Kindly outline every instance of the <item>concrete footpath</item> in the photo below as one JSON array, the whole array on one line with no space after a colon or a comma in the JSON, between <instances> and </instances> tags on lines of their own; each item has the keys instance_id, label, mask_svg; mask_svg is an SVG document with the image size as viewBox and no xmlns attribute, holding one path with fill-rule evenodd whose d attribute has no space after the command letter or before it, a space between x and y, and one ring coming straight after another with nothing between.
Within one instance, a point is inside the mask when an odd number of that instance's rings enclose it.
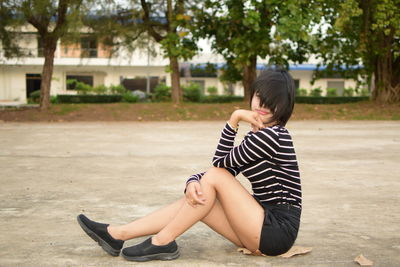
<instances>
[{"instance_id":1,"label":"concrete footpath","mask_svg":"<svg viewBox=\"0 0 400 267\"><path fill-rule=\"evenodd\" d=\"M75 218L80 212L97 221L114 224L126 223L145 215L183 196L184 185L188 176L208 169L225 121L205 122L143 122L109 123L104 122L48 123L0 123L0 266L357 266L352 259L361 254L373 261L375 266L400 266L400 123L393 121L293 121L287 127L292 134L300 165L303 190L303 209L301 226L296 245L313 247L313 251L309 254L286 259L275 257L247 256L235 251L237 247L211 230L202 223L198 223L177 239L181 254L177 260L166 262L155 261L144 263L129 262L120 257L110 257L81 230ZM237 144L250 129L246 123L240 123ZM126 247L142 241L144 237L127 241ZM241 174L237 178L249 189L249 184Z\"/></svg>"}]
</instances>

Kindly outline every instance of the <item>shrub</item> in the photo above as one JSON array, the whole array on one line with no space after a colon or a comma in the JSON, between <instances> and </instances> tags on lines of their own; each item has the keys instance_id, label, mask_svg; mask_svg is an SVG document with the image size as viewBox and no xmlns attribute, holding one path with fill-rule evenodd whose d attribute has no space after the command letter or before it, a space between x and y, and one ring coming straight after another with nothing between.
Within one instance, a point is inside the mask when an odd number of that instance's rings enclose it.
<instances>
[{"instance_id":1,"label":"shrub","mask_svg":"<svg viewBox=\"0 0 400 267\"><path fill-rule=\"evenodd\" d=\"M360 92L361 96L369 96L370 94L369 90L366 88L362 88L361 90L361 94Z\"/></svg>"},{"instance_id":2,"label":"shrub","mask_svg":"<svg viewBox=\"0 0 400 267\"><path fill-rule=\"evenodd\" d=\"M217 95L218 90L217 87L213 86L211 86L207 88L207 93L208 91L209 95Z\"/></svg>"},{"instance_id":3,"label":"shrub","mask_svg":"<svg viewBox=\"0 0 400 267\"><path fill-rule=\"evenodd\" d=\"M110 85L109 90L110 93L113 94L121 94L121 95L127 92L127 89L122 85Z\"/></svg>"},{"instance_id":4,"label":"shrub","mask_svg":"<svg viewBox=\"0 0 400 267\"><path fill-rule=\"evenodd\" d=\"M122 101L124 102L133 103L138 102L139 98L138 96L131 93L132 92L127 92L122 95Z\"/></svg>"},{"instance_id":5,"label":"shrub","mask_svg":"<svg viewBox=\"0 0 400 267\"><path fill-rule=\"evenodd\" d=\"M53 95L51 96L50 97L50 102L54 104L54 103L58 103L58 97Z\"/></svg>"},{"instance_id":6,"label":"shrub","mask_svg":"<svg viewBox=\"0 0 400 267\"><path fill-rule=\"evenodd\" d=\"M153 95L155 100L160 101L167 101L171 99L171 87L170 87L163 83L159 83L154 89L154 95Z\"/></svg>"},{"instance_id":7,"label":"shrub","mask_svg":"<svg viewBox=\"0 0 400 267\"><path fill-rule=\"evenodd\" d=\"M297 88L296 91L296 96L307 96L307 92L308 93L306 89L302 88Z\"/></svg>"},{"instance_id":8,"label":"shrub","mask_svg":"<svg viewBox=\"0 0 400 267\"><path fill-rule=\"evenodd\" d=\"M140 90L135 90L131 92L132 94L133 95L137 97L138 99L138 101L142 101L146 99L147 96L146 93Z\"/></svg>"},{"instance_id":9,"label":"shrub","mask_svg":"<svg viewBox=\"0 0 400 267\"><path fill-rule=\"evenodd\" d=\"M119 102L123 99L121 95L58 95L57 98L60 104L61 103L108 103Z\"/></svg>"},{"instance_id":10,"label":"shrub","mask_svg":"<svg viewBox=\"0 0 400 267\"><path fill-rule=\"evenodd\" d=\"M333 97L325 96L313 97L303 96L299 96L295 98L295 102L297 103L312 104L334 104L349 103L363 101L369 100L369 97L343 97L339 96Z\"/></svg>"},{"instance_id":11,"label":"shrub","mask_svg":"<svg viewBox=\"0 0 400 267\"><path fill-rule=\"evenodd\" d=\"M326 96L331 97L333 97L337 96L337 89L335 88L327 88Z\"/></svg>"},{"instance_id":12,"label":"shrub","mask_svg":"<svg viewBox=\"0 0 400 267\"><path fill-rule=\"evenodd\" d=\"M96 94L105 94L110 90L104 85L97 85L99 86L93 87L93 90L92 91Z\"/></svg>"},{"instance_id":13,"label":"shrub","mask_svg":"<svg viewBox=\"0 0 400 267\"><path fill-rule=\"evenodd\" d=\"M82 82L80 82L75 79L68 79L67 82L68 85L75 85L75 90L79 92L79 94L81 94L85 95L91 92L93 92L93 87L89 85Z\"/></svg>"},{"instance_id":14,"label":"shrub","mask_svg":"<svg viewBox=\"0 0 400 267\"><path fill-rule=\"evenodd\" d=\"M31 92L29 96L31 98L34 103L38 103L40 100L40 90L36 90L36 91Z\"/></svg>"},{"instance_id":15,"label":"shrub","mask_svg":"<svg viewBox=\"0 0 400 267\"><path fill-rule=\"evenodd\" d=\"M201 89L199 85L194 83L192 83L190 84L182 87L184 100L189 101L195 102L199 102L200 99L202 94Z\"/></svg>"},{"instance_id":16,"label":"shrub","mask_svg":"<svg viewBox=\"0 0 400 267\"><path fill-rule=\"evenodd\" d=\"M354 95L354 91L355 91L353 88L349 87L350 88L345 88L343 92L343 96L352 96Z\"/></svg>"},{"instance_id":17,"label":"shrub","mask_svg":"<svg viewBox=\"0 0 400 267\"><path fill-rule=\"evenodd\" d=\"M317 97L321 96L322 95L322 91L320 87L318 87L313 89L312 89L310 93L310 96Z\"/></svg>"},{"instance_id":18,"label":"shrub","mask_svg":"<svg viewBox=\"0 0 400 267\"><path fill-rule=\"evenodd\" d=\"M243 96L222 95L221 95L211 95L207 96L202 96L200 100L201 103L223 103L238 102L242 102L243 100Z\"/></svg>"}]
</instances>

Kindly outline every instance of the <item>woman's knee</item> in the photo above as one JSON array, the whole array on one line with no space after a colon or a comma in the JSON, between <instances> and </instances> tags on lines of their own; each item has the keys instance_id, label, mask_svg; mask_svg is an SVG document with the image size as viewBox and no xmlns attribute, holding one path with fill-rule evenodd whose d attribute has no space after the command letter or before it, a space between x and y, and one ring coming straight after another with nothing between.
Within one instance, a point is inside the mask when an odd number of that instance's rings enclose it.
<instances>
[{"instance_id":1,"label":"woman's knee","mask_svg":"<svg viewBox=\"0 0 400 267\"><path fill-rule=\"evenodd\" d=\"M224 168L220 168L216 167L213 166L205 173L201 180L201 181L209 183L214 184L219 181L221 181L225 178L232 178L233 176L231 173Z\"/></svg>"}]
</instances>

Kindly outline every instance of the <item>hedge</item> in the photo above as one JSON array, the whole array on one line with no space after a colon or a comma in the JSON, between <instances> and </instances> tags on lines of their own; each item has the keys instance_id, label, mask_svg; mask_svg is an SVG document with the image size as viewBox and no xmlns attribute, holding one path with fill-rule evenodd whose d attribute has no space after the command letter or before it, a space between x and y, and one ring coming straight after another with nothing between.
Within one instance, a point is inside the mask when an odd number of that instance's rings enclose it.
<instances>
[{"instance_id":1,"label":"hedge","mask_svg":"<svg viewBox=\"0 0 400 267\"><path fill-rule=\"evenodd\" d=\"M323 96L316 97L308 96L297 96L295 99L296 104L297 103L312 104L336 104L349 103L369 100L369 97L367 96L354 97L342 96L337 97L331 96L333 97Z\"/></svg>"},{"instance_id":2,"label":"hedge","mask_svg":"<svg viewBox=\"0 0 400 267\"><path fill-rule=\"evenodd\" d=\"M239 102L243 101L243 97L241 96L220 95L219 95L210 95L206 96L203 96L201 97L199 102L202 103L224 103L235 102Z\"/></svg>"},{"instance_id":3,"label":"hedge","mask_svg":"<svg viewBox=\"0 0 400 267\"><path fill-rule=\"evenodd\" d=\"M122 95L57 95L57 99L58 103L106 103L121 102L124 100ZM334 104L349 103L369 100L369 96L345 97L343 96L335 97L319 96L321 97L303 96L298 96L294 99L296 103L313 104ZM240 102L244 101L242 96L218 95L209 95L207 96L201 96L198 102L201 103L221 103Z\"/></svg>"},{"instance_id":4,"label":"hedge","mask_svg":"<svg viewBox=\"0 0 400 267\"><path fill-rule=\"evenodd\" d=\"M124 96L120 95L57 95L58 103L106 103L121 102Z\"/></svg>"}]
</instances>

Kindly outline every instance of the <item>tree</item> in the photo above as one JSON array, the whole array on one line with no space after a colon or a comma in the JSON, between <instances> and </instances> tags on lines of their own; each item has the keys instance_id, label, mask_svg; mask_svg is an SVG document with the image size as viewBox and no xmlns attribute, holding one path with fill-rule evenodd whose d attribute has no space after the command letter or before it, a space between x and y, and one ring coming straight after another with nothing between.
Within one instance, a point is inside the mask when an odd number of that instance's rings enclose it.
<instances>
[{"instance_id":1,"label":"tree","mask_svg":"<svg viewBox=\"0 0 400 267\"><path fill-rule=\"evenodd\" d=\"M82 0L58 0L58 2L49 0L17 0L13 1L1 1L1 14L6 16L1 19L0 29L2 40L2 44L6 52L5 56L9 57L17 55L23 55L23 51L18 47L18 43L15 38L19 38L22 30L28 24L32 25L37 31L42 43L44 59L44 63L42 71L41 80L40 110L48 110L50 103L50 86L52 77L54 62L54 55L57 45L59 39L66 36L72 28L76 27L79 21L79 17Z\"/></svg>"},{"instance_id":2,"label":"tree","mask_svg":"<svg viewBox=\"0 0 400 267\"><path fill-rule=\"evenodd\" d=\"M150 2L145 0L140 1L142 9L141 20L139 22L139 26L141 25L145 28L148 35L152 36L156 42L160 43L165 56L169 58L169 70L171 73L172 93L172 99L174 103L178 103L182 101L183 95L180 85L180 73L178 60L182 58L182 59L186 60L191 58L196 54L197 48L195 40L189 37L189 33L186 29L188 28L191 18L187 13L187 9L185 5L188 2L184 0L177 0L173 6L172 0L162 1L154 1Z\"/></svg>"},{"instance_id":3,"label":"tree","mask_svg":"<svg viewBox=\"0 0 400 267\"><path fill-rule=\"evenodd\" d=\"M193 30L199 37L212 39L212 49L223 55L227 63L231 65L226 68L227 73L223 76L229 80L238 77L237 72L240 71L244 90L244 101L249 102L250 86L256 77L257 58L268 59L268 64L282 66L287 68L290 61L295 62L304 62L308 49L308 41L309 21L311 20L310 1L289 0L291 1L265 0L258 1L252 0L227 0L223 1L213 0L207 0L202 8L195 11L196 19Z\"/></svg>"},{"instance_id":4,"label":"tree","mask_svg":"<svg viewBox=\"0 0 400 267\"><path fill-rule=\"evenodd\" d=\"M365 77L372 88L372 98L378 101L389 102L400 101L400 0L358 0L322 1L319 10L323 22L314 40L315 54L319 55L327 67L326 72L344 72L348 78L357 78L361 76ZM361 69L353 67L357 65L362 65Z\"/></svg>"}]
</instances>

